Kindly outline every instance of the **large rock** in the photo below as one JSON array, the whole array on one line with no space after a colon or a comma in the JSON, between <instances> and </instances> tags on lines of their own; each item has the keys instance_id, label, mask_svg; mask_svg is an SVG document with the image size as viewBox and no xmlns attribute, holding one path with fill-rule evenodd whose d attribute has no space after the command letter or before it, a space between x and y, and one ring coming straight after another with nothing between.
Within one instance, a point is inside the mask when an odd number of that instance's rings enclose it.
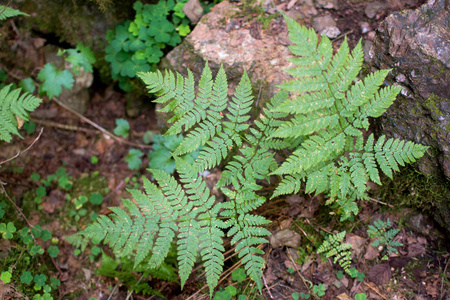
<instances>
[{"instance_id":1,"label":"large rock","mask_svg":"<svg viewBox=\"0 0 450 300\"><path fill-rule=\"evenodd\" d=\"M427 175L433 175L434 179L430 181L428 185L435 185L433 192L429 194L422 191L421 200L426 202L433 197L441 200L432 202L431 212L435 220L450 234L450 190L449 186L450 172L450 26L450 7L442 0L430 1L418 9L394 13L388 17L379 27L370 53L372 57L372 65L379 69L392 68L391 76L387 79L388 83L402 86L403 90L394 103L383 116L377 120L379 132L388 136L412 141L430 146L430 154L423 157L418 164L420 171ZM442 191L443 195L431 195L437 190ZM410 203L414 206L421 208L421 203ZM421 191L410 191L414 193Z\"/></svg>"},{"instance_id":2,"label":"large rock","mask_svg":"<svg viewBox=\"0 0 450 300\"><path fill-rule=\"evenodd\" d=\"M418 9L392 13L379 27L371 50L372 62L373 66L378 69L393 68L388 80L389 84L396 84L403 87L401 94L390 108L378 121L380 133L430 146L431 155L424 157L419 163L419 167L422 172L428 175L443 176L450 180L450 38L450 9L444 0L431 0Z\"/></svg>"},{"instance_id":3,"label":"large rock","mask_svg":"<svg viewBox=\"0 0 450 300\"><path fill-rule=\"evenodd\" d=\"M261 24L238 16L240 9L233 4L225 1L216 5L209 14L205 15L199 22L189 36L166 56L160 65L160 69L169 69L187 75L186 68L190 69L198 80L207 61L214 75L223 64L232 91L246 69L253 86L255 97L259 97L257 104L260 109L277 91L276 85L282 83L290 77L281 69L293 67L285 58L292 55L286 46L288 42L287 29L283 21L273 20L269 29L263 30ZM164 125L164 121L160 120L160 125Z\"/></svg>"}]
</instances>

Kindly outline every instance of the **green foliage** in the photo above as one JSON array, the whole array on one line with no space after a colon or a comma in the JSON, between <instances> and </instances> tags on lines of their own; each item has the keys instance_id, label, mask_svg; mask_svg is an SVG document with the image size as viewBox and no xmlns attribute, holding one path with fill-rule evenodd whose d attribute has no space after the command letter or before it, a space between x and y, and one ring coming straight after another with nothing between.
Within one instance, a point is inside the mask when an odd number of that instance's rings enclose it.
<instances>
[{"instance_id":1,"label":"green foliage","mask_svg":"<svg viewBox=\"0 0 450 300\"><path fill-rule=\"evenodd\" d=\"M107 38L109 45L105 48L106 55L106 59L111 65L112 75L113 79L118 79L120 87L125 91L130 91L132 86L128 78L135 78L137 72L144 72L156 69L156 65L164 54L163 50L168 46L174 47L181 42L181 36L185 36L190 32L189 23L189 19L182 13L182 9L186 1L161 0L154 4L143 4L139 1L135 2L133 7L136 12L135 20L120 23L114 31L108 31Z\"/></svg>"},{"instance_id":2,"label":"green foliage","mask_svg":"<svg viewBox=\"0 0 450 300\"><path fill-rule=\"evenodd\" d=\"M134 265L139 266L150 252L146 268L155 269L161 266L168 254L172 244L176 244L179 277L183 288L199 257L205 270L205 278L212 295L223 269L224 251L223 238L226 234L242 262L247 277L256 282L256 287L261 291L264 260L259 245L267 242L266 237L271 233L264 227L270 222L263 217L251 213L268 200L257 193L262 187L261 183L272 175L280 175L282 179L273 196L296 192L306 183L306 192L325 193L340 206L343 220L358 212L355 199L367 199L366 181L378 181L378 166L386 173L398 170L398 166L422 156L427 147L383 138L376 141L372 135L365 141L360 130L368 127L368 117L378 117L392 102L400 89L389 87L378 90L388 71L379 71L352 85L361 68L362 52L359 44L350 56L346 40L334 58L330 41L324 36L319 43L316 34L286 17L293 45L290 49L297 57L291 59L298 67L288 71L295 79L280 86L282 90L272 98L256 120L250 120L250 109L255 105L248 74L244 73L232 97L228 98L228 85L224 69L220 68L215 78L207 64L198 83L189 69L186 77L170 71L142 72L137 74L147 86L149 92L158 96L155 101L163 106L162 111L174 115L169 121L173 124L166 133L165 137L185 133L185 138L165 146L171 151L166 155L175 161L177 176L173 176L162 170L154 168L149 170L156 182L152 182L143 176L144 193L137 189L129 189L134 201L123 199L123 208L111 207L112 213L107 216L102 215L79 234L100 240L109 245L118 258L135 255ZM328 257L333 257L349 273L351 245L341 243L345 236L345 231L328 237L320 249ZM220 166L223 170L215 188L226 196L223 202L217 202L200 173ZM275 150L293 150L292 154L280 167L274 157ZM181 158L200 149L197 159L189 161ZM313 288L318 295L325 293L325 286L319 285Z\"/></svg>"},{"instance_id":3,"label":"green foliage","mask_svg":"<svg viewBox=\"0 0 450 300\"><path fill-rule=\"evenodd\" d=\"M151 169L157 169L164 170L166 173L171 174L175 171L175 161L172 157L171 152L175 151L179 145L183 142L183 135L176 135L162 136L161 134L157 134L153 136L153 149L149 151L148 155L149 159L149 165ZM179 157L192 164L198 156L200 151L197 150Z\"/></svg>"},{"instance_id":4,"label":"green foliage","mask_svg":"<svg viewBox=\"0 0 450 300\"><path fill-rule=\"evenodd\" d=\"M342 231L342 232L332 235L327 236L321 246L318 248L317 253L326 253L325 257L329 258L334 256L334 263L338 263L346 272L350 274L351 253L349 249L353 246L347 243L342 243L346 235L346 231Z\"/></svg>"},{"instance_id":5,"label":"green foliage","mask_svg":"<svg viewBox=\"0 0 450 300\"><path fill-rule=\"evenodd\" d=\"M141 157L145 154L143 152L137 149L130 149L128 154L125 158L125 160L128 164L129 169L134 170L140 169L139 168L140 166L142 162L142 161Z\"/></svg>"},{"instance_id":6,"label":"green foliage","mask_svg":"<svg viewBox=\"0 0 450 300\"><path fill-rule=\"evenodd\" d=\"M93 65L96 61L93 51L87 46L80 42L77 45L75 49L67 49L58 51L58 55L67 54L66 61L71 63L73 68L72 69L73 73L79 74L81 70L91 73L93 72Z\"/></svg>"},{"instance_id":7,"label":"green foliage","mask_svg":"<svg viewBox=\"0 0 450 300\"><path fill-rule=\"evenodd\" d=\"M326 292L327 288L326 286L322 284L317 284L319 285L314 285L313 288L313 292L319 296L320 297L325 295L325 290Z\"/></svg>"},{"instance_id":8,"label":"green foliage","mask_svg":"<svg viewBox=\"0 0 450 300\"><path fill-rule=\"evenodd\" d=\"M146 295L156 295L160 297L164 297L160 292L152 288L146 278L151 277L173 282L177 282L177 278L174 267L171 263L163 262L159 268L153 270L146 268L144 264L136 266L133 261L125 257L120 258L116 260L102 252L101 266L97 269L96 273L100 275L118 279L132 291ZM173 257L173 254L169 255Z\"/></svg>"},{"instance_id":9,"label":"green foliage","mask_svg":"<svg viewBox=\"0 0 450 300\"><path fill-rule=\"evenodd\" d=\"M0 223L0 233L2 233L3 240L4 239L12 239L13 237L13 235L17 230L14 224L15 223L9 222L7 223Z\"/></svg>"},{"instance_id":10,"label":"green foliage","mask_svg":"<svg viewBox=\"0 0 450 300\"><path fill-rule=\"evenodd\" d=\"M11 85L3 87L0 91L0 141L3 140L10 142L12 138L12 133L21 136L18 130L18 119L28 120L28 114L27 112L35 110L39 105L42 100L28 93L21 93L21 88L15 89L10 91Z\"/></svg>"},{"instance_id":11,"label":"green foliage","mask_svg":"<svg viewBox=\"0 0 450 300\"><path fill-rule=\"evenodd\" d=\"M128 121L124 119L117 119L115 120L116 124L116 128L114 130L114 134L125 138L129 135L129 132L130 126Z\"/></svg>"},{"instance_id":12,"label":"green foliage","mask_svg":"<svg viewBox=\"0 0 450 300\"><path fill-rule=\"evenodd\" d=\"M0 21L7 20L5 19L21 15L28 16L30 16L29 15L20 11L9 7L4 5L0 5Z\"/></svg>"},{"instance_id":13,"label":"green foliage","mask_svg":"<svg viewBox=\"0 0 450 300\"><path fill-rule=\"evenodd\" d=\"M300 138L304 140L301 144L273 174L284 176L273 196L298 192L302 186L299 181L306 182L305 193L326 193L330 199L328 203L336 202L342 209L341 221L347 219L358 211L355 199L368 199L366 182L370 180L380 184L378 165L387 176L392 177L392 171L399 171L398 166L413 162L424 154L427 147L408 142L391 139L386 141L384 136L375 141L373 134L365 141L361 130L367 130L369 126L368 117L379 117L391 105L401 88L390 86L379 89L390 70L383 70L370 74L352 86L362 68L363 52L360 42L350 54L346 38L335 56L333 54L331 42L326 36L322 36L320 42L314 31L301 26L293 20L285 17L293 45L289 47L295 57L288 59L297 66L287 71L295 79L279 86L293 94L292 98L286 100L274 111L288 113L292 116L285 120L274 133L273 137L296 139Z\"/></svg>"},{"instance_id":14,"label":"green foliage","mask_svg":"<svg viewBox=\"0 0 450 300\"><path fill-rule=\"evenodd\" d=\"M38 74L37 79L43 82L39 88L39 92L41 95L46 94L50 98L56 97L60 95L63 87L70 90L72 88L74 81L73 76L69 70L58 70L52 63L48 63L44 67Z\"/></svg>"},{"instance_id":15,"label":"green foliage","mask_svg":"<svg viewBox=\"0 0 450 300\"><path fill-rule=\"evenodd\" d=\"M369 225L367 231L370 237L377 239L370 245L374 247L382 246L387 248L388 255L383 256L382 260L387 260L390 253L399 253L395 247L403 246L403 244L399 242L394 240L395 236L397 235L400 230L393 228L386 230L392 226L392 225L388 217L386 223L380 219L376 220L373 225Z\"/></svg>"},{"instance_id":16,"label":"green foliage","mask_svg":"<svg viewBox=\"0 0 450 300\"><path fill-rule=\"evenodd\" d=\"M360 293L355 295L355 300L365 300L367 299L367 295L364 293Z\"/></svg>"}]
</instances>

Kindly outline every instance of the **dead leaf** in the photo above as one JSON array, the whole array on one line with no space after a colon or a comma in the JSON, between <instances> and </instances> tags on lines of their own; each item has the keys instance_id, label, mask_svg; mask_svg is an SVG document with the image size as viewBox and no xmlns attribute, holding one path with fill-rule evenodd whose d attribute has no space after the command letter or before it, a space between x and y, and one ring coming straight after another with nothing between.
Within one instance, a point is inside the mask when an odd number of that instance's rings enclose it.
<instances>
[{"instance_id":1,"label":"dead leaf","mask_svg":"<svg viewBox=\"0 0 450 300\"><path fill-rule=\"evenodd\" d=\"M351 300L353 299L346 294L347 293L342 293L341 295L340 293L337 297L338 300Z\"/></svg>"},{"instance_id":2,"label":"dead leaf","mask_svg":"<svg viewBox=\"0 0 450 300\"><path fill-rule=\"evenodd\" d=\"M374 283L381 286L389 282L390 279L392 275L391 272L390 266L387 264L377 264L370 269L367 275L367 278Z\"/></svg>"},{"instance_id":3,"label":"dead leaf","mask_svg":"<svg viewBox=\"0 0 450 300\"><path fill-rule=\"evenodd\" d=\"M357 256L358 256L362 253L366 239L361 237L357 235L352 233L348 233L346 236L346 243L348 243L352 245L352 249L355 251L356 255Z\"/></svg>"}]
</instances>

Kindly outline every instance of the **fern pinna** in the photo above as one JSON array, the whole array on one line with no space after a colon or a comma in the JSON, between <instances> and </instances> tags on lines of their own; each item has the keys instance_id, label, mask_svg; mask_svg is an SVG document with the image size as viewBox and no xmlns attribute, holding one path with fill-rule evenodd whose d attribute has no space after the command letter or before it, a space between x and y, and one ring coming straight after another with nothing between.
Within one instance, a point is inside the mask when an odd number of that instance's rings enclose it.
<instances>
[{"instance_id":1,"label":"fern pinna","mask_svg":"<svg viewBox=\"0 0 450 300\"><path fill-rule=\"evenodd\" d=\"M347 219L352 213L356 214L358 210L355 199L368 199L366 183L370 180L381 185L377 164L386 175L392 178L392 171L398 171L398 165L413 162L424 154L427 147L392 139L386 140L383 135L375 143L373 134L365 141L361 130L367 130L369 126L368 117L378 117L388 109L402 88L397 86L380 87L390 70L383 70L370 74L363 80L359 80L353 86L362 67L363 59L363 51L360 41L350 54L346 38L334 57L330 40L324 35L319 39L313 30L301 26L293 20L285 17L293 45L289 47L295 57L288 59L297 66L287 71L294 79L281 85L282 88L294 94L274 110L278 112L290 113L292 117L283 122L272 136L282 138L304 138L302 143L273 174L284 176L273 196L298 192L301 187L300 181L306 181L306 193L327 193L331 203L336 201L342 209L341 221Z\"/></svg>"},{"instance_id":2,"label":"fern pinna","mask_svg":"<svg viewBox=\"0 0 450 300\"><path fill-rule=\"evenodd\" d=\"M266 201L254 192L261 188L255 181L265 179L277 166L270 149L275 148L280 149L288 147L285 141L270 137L280 122L274 117L281 118L288 114L264 111L261 119L255 122L255 128L249 129L249 111L254 101L248 76L244 74L230 102L228 102L228 86L224 70L220 68L214 82L207 64L199 82L198 94L194 94L194 80L191 71L186 78L168 71L163 75L160 71L139 74L151 92L158 95L157 102L165 104L164 111L174 112L173 125L166 134L179 134L183 129L187 136L172 154L176 162L179 180L161 170L150 170L158 186L144 178L145 195L137 190L129 190L135 201L123 200L128 212L114 207L112 217L101 216L99 220L85 229L81 234L108 242L117 255L127 255L136 251L136 266L150 253L149 267L155 268L163 261L176 237L181 285L185 284L199 255L206 271L206 279L211 292L217 284L222 270L224 255L223 238L226 230L250 278L255 281L260 289L264 260L260 255L264 253L257 246L268 241L264 238L271 233L263 227L270 222L266 218L250 213ZM234 147L238 152L227 165L217 186L229 199L222 203L215 200L199 173L217 166L231 153ZM195 150L202 147L199 157L192 165L179 157ZM273 98L268 107L277 107L286 97L286 93L280 93Z\"/></svg>"},{"instance_id":3,"label":"fern pinna","mask_svg":"<svg viewBox=\"0 0 450 300\"><path fill-rule=\"evenodd\" d=\"M12 85L4 86L0 91L0 141L3 140L10 142L13 134L21 136L18 130L18 119L28 120L28 115L27 111L34 111L39 105L42 100L28 93L21 93L21 88L11 90Z\"/></svg>"}]
</instances>

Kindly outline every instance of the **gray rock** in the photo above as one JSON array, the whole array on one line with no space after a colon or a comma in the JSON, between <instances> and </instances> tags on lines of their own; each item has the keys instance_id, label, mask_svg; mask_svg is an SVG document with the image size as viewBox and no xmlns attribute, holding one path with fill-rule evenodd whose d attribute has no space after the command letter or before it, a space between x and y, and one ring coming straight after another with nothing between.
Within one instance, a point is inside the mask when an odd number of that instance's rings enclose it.
<instances>
[{"instance_id":1,"label":"gray rock","mask_svg":"<svg viewBox=\"0 0 450 300\"><path fill-rule=\"evenodd\" d=\"M199 0L190 0L183 6L183 11L193 24L196 24L202 16L203 14L203 8L200 3Z\"/></svg>"},{"instance_id":2,"label":"gray rock","mask_svg":"<svg viewBox=\"0 0 450 300\"><path fill-rule=\"evenodd\" d=\"M288 229L284 229L284 230L279 231L274 234L270 237L270 242L271 246L275 249L283 246L287 246L295 249L300 247L301 235L296 232Z\"/></svg>"},{"instance_id":3,"label":"gray rock","mask_svg":"<svg viewBox=\"0 0 450 300\"><path fill-rule=\"evenodd\" d=\"M336 21L334 20L332 16L328 14L329 15L319 16L314 18L313 21L313 27L316 32L319 33L328 27L336 27L337 25Z\"/></svg>"},{"instance_id":4,"label":"gray rock","mask_svg":"<svg viewBox=\"0 0 450 300\"><path fill-rule=\"evenodd\" d=\"M396 12L389 16L380 24L371 49L372 59L371 66L377 69L393 69L385 81L389 84L401 85L403 89L395 102L381 117L376 120L378 133L391 137L409 140L429 146L428 153L416 164L421 172L434 177L433 182L437 184L448 185L450 178L450 31L450 16L449 7L445 4L445 0L436 0L422 6L418 9ZM433 215L434 219L450 233L450 197L449 193L442 195L444 201L434 202Z\"/></svg>"},{"instance_id":5,"label":"gray rock","mask_svg":"<svg viewBox=\"0 0 450 300\"><path fill-rule=\"evenodd\" d=\"M450 180L450 38L450 16L449 11L445 9L445 0L439 0L431 4L426 4L414 11L397 12L387 17L379 27L371 51L373 55L372 65L378 69L392 68L391 76L387 78L389 83L399 84L405 89L398 99L378 121L380 133L399 138L414 141L431 147L432 156L427 156L420 161L419 168L425 174L439 176L443 174Z\"/></svg>"},{"instance_id":6,"label":"gray rock","mask_svg":"<svg viewBox=\"0 0 450 300\"><path fill-rule=\"evenodd\" d=\"M316 5L318 8L331 9L338 9L338 4L337 0L316 0Z\"/></svg>"},{"instance_id":7,"label":"gray rock","mask_svg":"<svg viewBox=\"0 0 450 300\"><path fill-rule=\"evenodd\" d=\"M330 38L334 38L338 37L341 32L338 28L336 23L334 19L333 19L331 15L324 15L326 16L321 16L314 18L313 23L313 27L316 32L322 35L325 35Z\"/></svg>"},{"instance_id":8,"label":"gray rock","mask_svg":"<svg viewBox=\"0 0 450 300\"><path fill-rule=\"evenodd\" d=\"M365 13L368 18L373 18L379 13L388 8L388 5L382 2L376 1L366 4Z\"/></svg>"}]
</instances>

